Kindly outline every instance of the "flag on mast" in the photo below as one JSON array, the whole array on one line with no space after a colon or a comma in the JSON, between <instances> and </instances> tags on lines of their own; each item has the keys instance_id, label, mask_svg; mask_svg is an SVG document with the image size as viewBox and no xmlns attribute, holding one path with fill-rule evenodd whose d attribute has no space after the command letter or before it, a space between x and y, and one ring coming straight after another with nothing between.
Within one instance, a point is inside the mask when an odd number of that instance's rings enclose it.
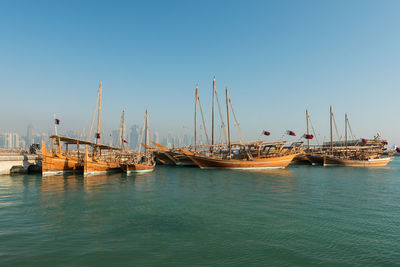
<instances>
[{"instance_id":1,"label":"flag on mast","mask_svg":"<svg viewBox=\"0 0 400 267\"><path fill-rule=\"evenodd\" d=\"M261 132L263 133L261 134L268 136L270 135L270 132L265 130Z\"/></svg>"},{"instance_id":2,"label":"flag on mast","mask_svg":"<svg viewBox=\"0 0 400 267\"><path fill-rule=\"evenodd\" d=\"M58 124L59 126L60 121L56 116L54 113L54 123L55 131L55 135L58 135L57 126Z\"/></svg>"},{"instance_id":3,"label":"flag on mast","mask_svg":"<svg viewBox=\"0 0 400 267\"><path fill-rule=\"evenodd\" d=\"M290 130L287 130L286 133L287 134L291 136L296 136L295 132Z\"/></svg>"},{"instance_id":4,"label":"flag on mast","mask_svg":"<svg viewBox=\"0 0 400 267\"><path fill-rule=\"evenodd\" d=\"M305 134L304 133L303 138L310 140L314 138L314 135L310 134Z\"/></svg>"}]
</instances>

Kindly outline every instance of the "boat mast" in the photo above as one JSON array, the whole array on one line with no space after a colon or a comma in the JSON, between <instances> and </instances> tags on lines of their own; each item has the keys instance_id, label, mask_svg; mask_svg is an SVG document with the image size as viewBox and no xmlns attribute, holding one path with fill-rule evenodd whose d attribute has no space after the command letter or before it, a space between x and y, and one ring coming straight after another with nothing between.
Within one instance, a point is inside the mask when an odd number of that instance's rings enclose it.
<instances>
[{"instance_id":1,"label":"boat mast","mask_svg":"<svg viewBox=\"0 0 400 267\"><path fill-rule=\"evenodd\" d=\"M212 144L211 151L213 150L214 140L214 113L215 103L214 105L215 101L215 78L214 76L213 83L213 89L212 106Z\"/></svg>"},{"instance_id":2,"label":"boat mast","mask_svg":"<svg viewBox=\"0 0 400 267\"><path fill-rule=\"evenodd\" d=\"M333 155L333 138L332 123L332 118L333 114L332 110L332 106L330 106L330 145L331 155Z\"/></svg>"},{"instance_id":3,"label":"boat mast","mask_svg":"<svg viewBox=\"0 0 400 267\"><path fill-rule=\"evenodd\" d=\"M148 133L147 118L148 114L147 116L148 113L146 108L145 115L145 156L147 159L147 138L148 136L147 137Z\"/></svg>"},{"instance_id":4,"label":"boat mast","mask_svg":"<svg viewBox=\"0 0 400 267\"><path fill-rule=\"evenodd\" d=\"M99 87L99 98L98 111L97 126L96 141L96 145L97 147L100 138L100 134L101 120L101 103L102 87L102 82L100 82Z\"/></svg>"},{"instance_id":5,"label":"boat mast","mask_svg":"<svg viewBox=\"0 0 400 267\"><path fill-rule=\"evenodd\" d=\"M121 151L125 150L124 149L124 116L125 110L123 110L122 113L121 128Z\"/></svg>"},{"instance_id":6,"label":"boat mast","mask_svg":"<svg viewBox=\"0 0 400 267\"><path fill-rule=\"evenodd\" d=\"M347 152L348 154L347 150L348 146L347 148L347 127L348 121L347 112L345 115L345 153L347 158Z\"/></svg>"},{"instance_id":7,"label":"boat mast","mask_svg":"<svg viewBox=\"0 0 400 267\"><path fill-rule=\"evenodd\" d=\"M228 88L226 88L226 102L227 114L227 118L228 134L228 140L229 154L229 158L231 155L231 146L230 129L229 112L229 104L228 106L229 101Z\"/></svg>"},{"instance_id":8,"label":"boat mast","mask_svg":"<svg viewBox=\"0 0 400 267\"><path fill-rule=\"evenodd\" d=\"M196 85L195 94L195 104L194 121L194 143L195 147L194 150L198 149L196 148L197 142L197 108L198 92L198 85Z\"/></svg>"},{"instance_id":9,"label":"boat mast","mask_svg":"<svg viewBox=\"0 0 400 267\"><path fill-rule=\"evenodd\" d=\"M307 131L307 135L309 135L309 116L307 108L306 111L306 119ZM310 142L308 138L307 139L307 148L308 152L310 148Z\"/></svg>"}]
</instances>

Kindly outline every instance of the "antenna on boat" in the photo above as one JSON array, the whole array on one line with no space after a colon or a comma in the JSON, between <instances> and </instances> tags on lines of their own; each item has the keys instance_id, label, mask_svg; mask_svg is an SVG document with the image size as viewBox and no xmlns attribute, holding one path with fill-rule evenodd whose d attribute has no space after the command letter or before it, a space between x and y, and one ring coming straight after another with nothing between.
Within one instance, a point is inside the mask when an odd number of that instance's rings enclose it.
<instances>
[{"instance_id":1,"label":"antenna on boat","mask_svg":"<svg viewBox=\"0 0 400 267\"><path fill-rule=\"evenodd\" d=\"M148 135L147 137L148 133L148 126L147 124L148 112L146 108L145 115L145 156L147 159L147 141L148 137L147 139Z\"/></svg>"},{"instance_id":2,"label":"antenna on boat","mask_svg":"<svg viewBox=\"0 0 400 267\"><path fill-rule=\"evenodd\" d=\"M196 85L195 94L195 104L194 121L194 143L195 147L194 150L198 149L196 148L197 142L197 107L198 91L198 85Z\"/></svg>"},{"instance_id":3,"label":"antenna on boat","mask_svg":"<svg viewBox=\"0 0 400 267\"><path fill-rule=\"evenodd\" d=\"M101 125L101 105L102 87L102 82L100 82L99 87L99 92L98 107L98 111L97 126L96 141L96 145L98 145L100 137Z\"/></svg>"},{"instance_id":4,"label":"antenna on boat","mask_svg":"<svg viewBox=\"0 0 400 267\"><path fill-rule=\"evenodd\" d=\"M332 106L330 106L330 148L332 156L333 154L333 138L332 123L332 119L333 115Z\"/></svg>"},{"instance_id":5,"label":"antenna on boat","mask_svg":"<svg viewBox=\"0 0 400 267\"><path fill-rule=\"evenodd\" d=\"M214 117L215 101L215 78L214 76L213 83L213 87L212 104L212 136L211 151L213 150L214 140L215 142L214 135Z\"/></svg>"},{"instance_id":6,"label":"antenna on boat","mask_svg":"<svg viewBox=\"0 0 400 267\"><path fill-rule=\"evenodd\" d=\"M307 131L307 135L309 135L309 116L307 108L306 111L306 121ZM307 140L307 148L308 152L310 148L310 142L308 138Z\"/></svg>"},{"instance_id":7,"label":"antenna on boat","mask_svg":"<svg viewBox=\"0 0 400 267\"><path fill-rule=\"evenodd\" d=\"M125 150L124 149L124 118L125 110L122 111L121 126L121 145L120 143L121 151Z\"/></svg>"},{"instance_id":8,"label":"antenna on boat","mask_svg":"<svg viewBox=\"0 0 400 267\"><path fill-rule=\"evenodd\" d=\"M226 88L226 102L227 114L227 118L228 134L228 140L229 154L229 158L231 155L231 146L230 129L229 112L229 101L228 88Z\"/></svg>"},{"instance_id":9,"label":"antenna on boat","mask_svg":"<svg viewBox=\"0 0 400 267\"><path fill-rule=\"evenodd\" d=\"M54 121L55 133L56 137L58 135L57 126L57 121L56 114L54 114Z\"/></svg>"},{"instance_id":10,"label":"antenna on boat","mask_svg":"<svg viewBox=\"0 0 400 267\"><path fill-rule=\"evenodd\" d=\"M347 113L345 113L345 153L347 158L347 152L348 154L347 150L348 146L347 148L347 130L348 120Z\"/></svg>"},{"instance_id":11,"label":"antenna on boat","mask_svg":"<svg viewBox=\"0 0 400 267\"><path fill-rule=\"evenodd\" d=\"M203 128L205 135L208 146L210 143L209 137L207 131L205 118L202 110L202 107L199 96L198 97L198 101L200 112L201 115Z\"/></svg>"},{"instance_id":12,"label":"antenna on boat","mask_svg":"<svg viewBox=\"0 0 400 267\"><path fill-rule=\"evenodd\" d=\"M99 88L96 102L96 106L94 110L91 122L90 128L87 138L87 140L85 141L89 142L91 137L93 126L95 118L95 116L97 112L99 104L99 98L100 92L100 88ZM101 88L102 84L100 81L100 86Z\"/></svg>"}]
</instances>

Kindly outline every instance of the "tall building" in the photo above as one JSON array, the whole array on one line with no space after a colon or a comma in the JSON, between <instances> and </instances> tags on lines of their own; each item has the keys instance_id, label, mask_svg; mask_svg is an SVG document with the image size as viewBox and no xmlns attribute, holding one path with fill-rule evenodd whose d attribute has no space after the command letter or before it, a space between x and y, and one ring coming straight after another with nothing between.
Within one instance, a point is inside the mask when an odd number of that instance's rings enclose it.
<instances>
[{"instance_id":1,"label":"tall building","mask_svg":"<svg viewBox=\"0 0 400 267\"><path fill-rule=\"evenodd\" d=\"M33 136L33 127L30 123L27 127L26 141L26 145L29 146L33 143L34 143Z\"/></svg>"},{"instance_id":2,"label":"tall building","mask_svg":"<svg viewBox=\"0 0 400 267\"><path fill-rule=\"evenodd\" d=\"M159 143L159 135L158 131L155 131L151 140L152 141L157 142L155 143Z\"/></svg>"},{"instance_id":3,"label":"tall building","mask_svg":"<svg viewBox=\"0 0 400 267\"><path fill-rule=\"evenodd\" d=\"M137 147L139 135L139 126L135 124L131 126L129 140L129 147L131 150L135 150Z\"/></svg>"},{"instance_id":4,"label":"tall building","mask_svg":"<svg viewBox=\"0 0 400 267\"><path fill-rule=\"evenodd\" d=\"M12 136L12 147L13 149L20 148L20 137L18 133L13 133Z\"/></svg>"},{"instance_id":5,"label":"tall building","mask_svg":"<svg viewBox=\"0 0 400 267\"><path fill-rule=\"evenodd\" d=\"M0 134L0 148L5 148L5 141L6 139L4 134Z\"/></svg>"},{"instance_id":6,"label":"tall building","mask_svg":"<svg viewBox=\"0 0 400 267\"><path fill-rule=\"evenodd\" d=\"M0 135L0 147L7 149L15 149L24 148L25 146L25 141L23 141L20 137L18 133L4 133Z\"/></svg>"}]
</instances>

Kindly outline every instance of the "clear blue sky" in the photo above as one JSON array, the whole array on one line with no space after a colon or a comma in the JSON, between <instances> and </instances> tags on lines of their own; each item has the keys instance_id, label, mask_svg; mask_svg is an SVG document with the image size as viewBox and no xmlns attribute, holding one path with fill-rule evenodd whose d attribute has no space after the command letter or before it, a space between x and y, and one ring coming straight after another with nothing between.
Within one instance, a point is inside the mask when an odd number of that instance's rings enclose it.
<instances>
[{"instance_id":1,"label":"clear blue sky","mask_svg":"<svg viewBox=\"0 0 400 267\"><path fill-rule=\"evenodd\" d=\"M195 85L199 84L200 95L204 111L210 124L211 90L212 78L216 76L218 90L222 94L225 87L229 87L236 113L247 138L257 138L262 128L272 132L271 140L280 137L285 130L293 129L298 135L304 133L305 124L304 111L308 108L317 131L323 136L327 136L329 127L329 105L333 105L338 125L343 131L344 112L348 112L353 131L359 137L371 137L378 131L392 143L400 144L399 104L400 94L400 1L288 1L11 1L0 1L0 131L25 131L27 123L32 123L37 131L46 131L52 127L52 117L55 112L60 117L63 129L80 130L89 126L95 103L98 83L103 81L103 124L106 129L118 128L122 108L127 110L128 126L134 123L141 124L144 112L148 107L151 128L162 134L171 131L178 133L186 126L188 132L192 132L194 91Z\"/></svg>"}]
</instances>

